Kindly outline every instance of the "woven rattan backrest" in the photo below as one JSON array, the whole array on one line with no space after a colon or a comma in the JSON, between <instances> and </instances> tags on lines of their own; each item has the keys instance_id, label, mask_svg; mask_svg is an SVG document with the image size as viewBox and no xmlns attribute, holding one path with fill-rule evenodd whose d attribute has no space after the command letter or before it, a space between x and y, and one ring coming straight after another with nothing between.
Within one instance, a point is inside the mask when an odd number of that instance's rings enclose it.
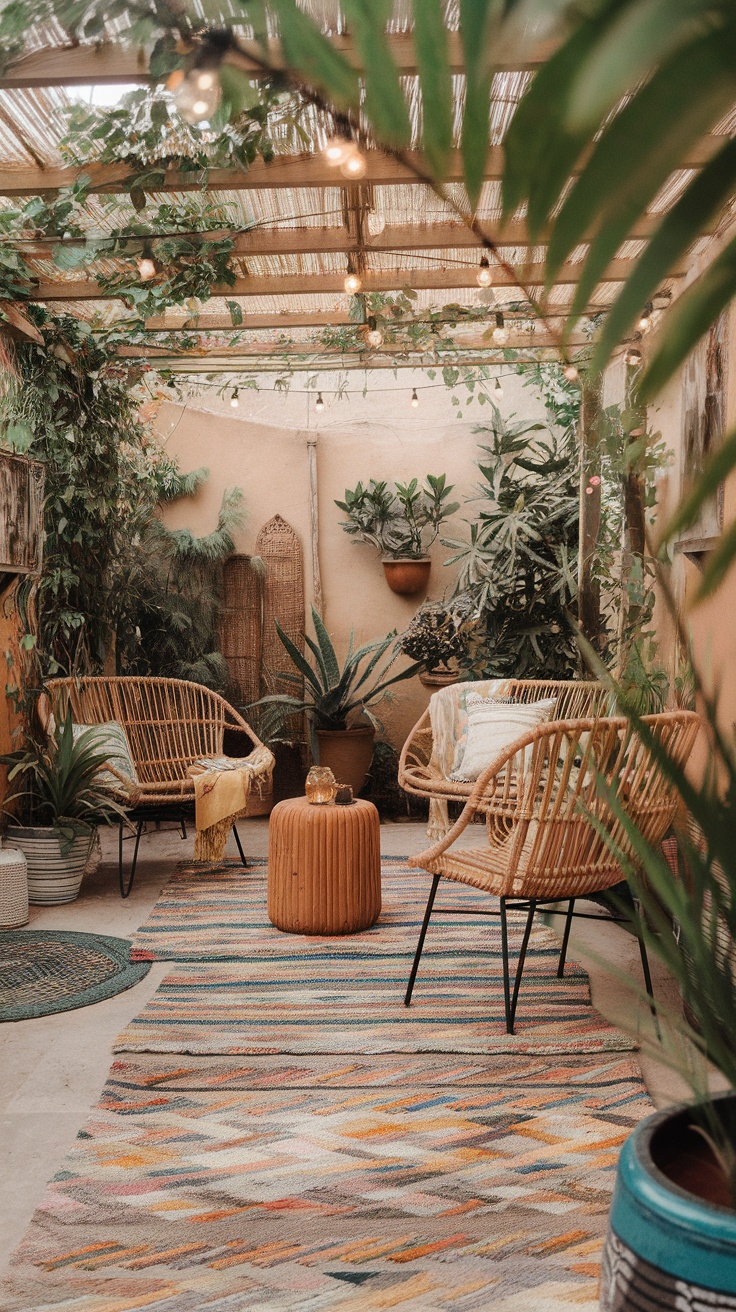
<instances>
[{"instance_id":1,"label":"woven rattan backrest","mask_svg":"<svg viewBox=\"0 0 736 1312\"><path fill-rule=\"evenodd\" d=\"M555 720L567 720L585 718L605 714L608 706L609 694L603 685L595 681L529 680L511 680L504 694L523 703L530 703L555 697L557 704L551 717Z\"/></svg>"},{"instance_id":2,"label":"woven rattan backrest","mask_svg":"<svg viewBox=\"0 0 736 1312\"><path fill-rule=\"evenodd\" d=\"M658 845L672 821L677 807L677 791L652 751L626 719L599 718L542 725L535 730L531 751L522 768L521 754L516 758L520 769L506 771L501 795L495 796L494 816L505 813L508 821L507 832L516 831L516 843L539 896L554 896L565 884L571 870L593 872L596 867L607 868L613 863L610 846L591 820L593 816L624 854L633 854L631 840L611 801L605 795L605 788L648 842ZM676 765L685 765L701 724L693 712L666 712L643 719L653 740ZM599 778L606 782L603 792L599 786Z\"/></svg>"},{"instance_id":3,"label":"woven rattan backrest","mask_svg":"<svg viewBox=\"0 0 736 1312\"><path fill-rule=\"evenodd\" d=\"M126 676L51 680L47 685L53 713L57 720L63 718L69 705L76 723L95 724L115 720L122 724L127 736L139 780L144 783L187 778L188 766L200 756L222 754L226 704L216 694L198 684L172 679Z\"/></svg>"}]
</instances>

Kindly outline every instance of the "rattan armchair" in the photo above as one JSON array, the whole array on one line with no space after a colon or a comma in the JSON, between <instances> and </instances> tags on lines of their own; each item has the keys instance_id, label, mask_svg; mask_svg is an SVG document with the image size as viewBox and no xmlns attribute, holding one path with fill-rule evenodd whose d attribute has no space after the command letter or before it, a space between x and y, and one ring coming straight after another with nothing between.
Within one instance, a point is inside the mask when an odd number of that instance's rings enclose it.
<instances>
[{"instance_id":1,"label":"rattan armchair","mask_svg":"<svg viewBox=\"0 0 736 1312\"><path fill-rule=\"evenodd\" d=\"M484 914L501 914L506 1030L512 1034L520 985L535 910L562 901L568 902L558 975L562 977L576 899L613 888L622 881L622 858L635 862L631 840L611 801L612 797L651 846L659 844L675 816L678 795L651 748L624 718L589 718L542 724L518 739L473 783L461 816L439 841L411 861L434 877L404 1000L409 1006L440 879L459 882L500 898L500 908ZM686 763L699 730L700 720L694 712L672 711L643 718L651 739L680 767ZM514 982L510 979L507 911L524 910L527 914ZM486 815L482 842L470 848L456 843L478 811ZM651 987L644 943L639 939L647 990ZM452 914L463 914L457 908L442 908Z\"/></svg>"},{"instance_id":2,"label":"rattan armchair","mask_svg":"<svg viewBox=\"0 0 736 1312\"><path fill-rule=\"evenodd\" d=\"M469 693L487 691L491 685L485 682L457 683L432 695L428 708L411 731L401 752L398 777L400 786L409 794L428 799L430 803L428 837L436 840L449 830L448 802L465 802L471 794L473 784L450 779L452 753L462 735L465 712L465 699ZM590 681L527 680L509 679L498 683L492 694L525 704L551 698L558 700L554 715L556 721L570 720L605 714L611 695L601 683ZM486 798L481 798L477 809L483 809Z\"/></svg>"},{"instance_id":3,"label":"rattan armchair","mask_svg":"<svg viewBox=\"0 0 736 1312\"><path fill-rule=\"evenodd\" d=\"M129 744L139 786L131 802L131 816L135 823L135 845L131 869L126 879L123 872L123 822L119 827L119 875L121 896L127 897L133 885L141 833L146 819L159 819L162 813L176 816L182 828L182 837L186 836L185 814L194 801L195 789L188 768L200 758L223 756L225 732L239 734L243 741L242 756L264 746L249 725L220 695L197 683L167 678L129 676L91 677L52 679L46 685L47 704L42 708L42 719L52 713L58 723L70 708L75 723L100 724L115 720L123 726ZM247 865L236 826L232 829L243 865Z\"/></svg>"}]
</instances>

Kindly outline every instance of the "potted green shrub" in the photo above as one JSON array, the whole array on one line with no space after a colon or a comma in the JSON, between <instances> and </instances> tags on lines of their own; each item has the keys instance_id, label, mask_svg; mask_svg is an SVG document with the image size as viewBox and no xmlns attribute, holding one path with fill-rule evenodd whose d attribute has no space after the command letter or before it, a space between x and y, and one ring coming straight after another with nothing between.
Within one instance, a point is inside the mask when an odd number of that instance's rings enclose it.
<instances>
[{"instance_id":1,"label":"potted green shrub","mask_svg":"<svg viewBox=\"0 0 736 1312\"><path fill-rule=\"evenodd\" d=\"M369 642L354 650L352 632L346 658L341 666L328 633L318 613L312 608L312 617L317 641L305 634L305 640L313 659L313 664L304 656L276 622L278 634L298 673L278 676L290 679L300 688L306 684L306 697L275 693L260 700L262 705L281 708L285 715L298 711L306 713L309 722L313 755L320 764L331 768L339 782L349 784L356 796L363 787L371 761L377 720L370 707L383 698L391 686L412 677L421 667L417 662L394 674L389 673L398 655L395 632Z\"/></svg>"},{"instance_id":2,"label":"potted green shrub","mask_svg":"<svg viewBox=\"0 0 736 1312\"><path fill-rule=\"evenodd\" d=\"M8 782L25 785L6 798L2 808L11 823L12 844L25 854L28 866L29 901L36 904L59 904L74 900L78 894L99 821L122 815L124 811L111 794L110 772L107 753L100 749L98 736L93 727L75 736L70 713L45 742L29 740L24 748L0 758L0 762L9 768Z\"/></svg>"},{"instance_id":3,"label":"potted green shrub","mask_svg":"<svg viewBox=\"0 0 736 1312\"><path fill-rule=\"evenodd\" d=\"M461 667L467 661L472 643L479 633L480 621L477 608L470 597L460 595L446 602L425 602L416 613L405 631L399 638L399 649L408 656L422 663L423 667L419 674L420 681L428 687L446 686L457 681Z\"/></svg>"},{"instance_id":4,"label":"potted green shrub","mask_svg":"<svg viewBox=\"0 0 736 1312\"><path fill-rule=\"evenodd\" d=\"M442 474L438 476L427 475L423 486L416 477L406 484L372 480L364 487L360 481L353 490L346 489L345 500L334 503L348 516L341 526L350 536L374 546L381 554L385 577L391 589L401 595L413 595L426 589L432 564L427 553L438 535L441 524L459 508L459 504L448 500L453 488Z\"/></svg>"}]
</instances>

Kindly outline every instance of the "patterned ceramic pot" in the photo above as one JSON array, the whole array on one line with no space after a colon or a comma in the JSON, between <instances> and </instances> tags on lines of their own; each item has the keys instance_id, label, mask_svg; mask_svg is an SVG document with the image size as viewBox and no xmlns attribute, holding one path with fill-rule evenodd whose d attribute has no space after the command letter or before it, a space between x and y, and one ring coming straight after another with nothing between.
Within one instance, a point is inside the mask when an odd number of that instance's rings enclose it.
<instances>
[{"instance_id":1,"label":"patterned ceramic pot","mask_svg":"<svg viewBox=\"0 0 736 1312\"><path fill-rule=\"evenodd\" d=\"M13 846L21 850L26 858L28 869L28 896L30 904L56 905L72 901L78 896L95 834L94 830L83 832L73 840L69 849L62 851L62 839L58 830L47 827L13 827L9 832L8 837Z\"/></svg>"},{"instance_id":2,"label":"patterned ceramic pot","mask_svg":"<svg viewBox=\"0 0 736 1312\"><path fill-rule=\"evenodd\" d=\"M661 1112L645 1120L627 1140L621 1153L602 1264L600 1312L711 1312L715 1309L736 1309L736 1210L706 1202L671 1182L657 1166L663 1142L682 1142L693 1119L689 1107ZM730 1095L718 1103L733 1101Z\"/></svg>"}]
</instances>

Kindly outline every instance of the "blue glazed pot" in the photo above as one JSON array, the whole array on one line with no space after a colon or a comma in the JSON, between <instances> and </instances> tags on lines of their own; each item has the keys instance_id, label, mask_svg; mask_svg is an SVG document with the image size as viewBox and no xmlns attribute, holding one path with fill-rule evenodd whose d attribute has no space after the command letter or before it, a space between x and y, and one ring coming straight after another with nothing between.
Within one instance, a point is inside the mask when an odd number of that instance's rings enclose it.
<instances>
[{"instance_id":1,"label":"blue glazed pot","mask_svg":"<svg viewBox=\"0 0 736 1312\"><path fill-rule=\"evenodd\" d=\"M672 1182L657 1166L663 1143L681 1143L693 1119L691 1107L683 1107L649 1116L628 1138L620 1156L602 1267L600 1312L678 1312L682 1309L704 1312L716 1309L736 1309L736 1210L703 1201ZM736 1098L730 1095L715 1100L721 1114L735 1115Z\"/></svg>"}]
</instances>

